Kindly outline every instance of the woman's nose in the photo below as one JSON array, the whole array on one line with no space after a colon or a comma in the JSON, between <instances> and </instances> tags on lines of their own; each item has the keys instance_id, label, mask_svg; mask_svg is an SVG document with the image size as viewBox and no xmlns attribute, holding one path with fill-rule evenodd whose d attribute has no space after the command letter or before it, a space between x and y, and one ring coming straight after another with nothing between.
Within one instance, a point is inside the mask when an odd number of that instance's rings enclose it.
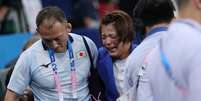
<instances>
[{"instance_id":1,"label":"woman's nose","mask_svg":"<svg viewBox=\"0 0 201 101\"><path fill-rule=\"evenodd\" d=\"M106 38L105 40L105 44L106 46L111 45L112 41L111 38Z\"/></svg>"}]
</instances>

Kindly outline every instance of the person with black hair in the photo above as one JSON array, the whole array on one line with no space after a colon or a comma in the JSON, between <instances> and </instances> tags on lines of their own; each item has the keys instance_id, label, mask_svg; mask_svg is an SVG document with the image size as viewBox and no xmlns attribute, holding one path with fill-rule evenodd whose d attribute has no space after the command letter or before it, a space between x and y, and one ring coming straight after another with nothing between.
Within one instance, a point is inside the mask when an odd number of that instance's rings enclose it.
<instances>
[{"instance_id":1,"label":"person with black hair","mask_svg":"<svg viewBox=\"0 0 201 101\"><path fill-rule=\"evenodd\" d=\"M157 46L150 54L147 59L147 63L143 63L147 69L147 77L149 78L149 82L152 93L153 99L155 101L200 101L201 99L201 70L200 65L201 67L201 50L200 52L201 46L201 0L175 0L178 7L178 19L175 20L170 24L166 34L163 35Z\"/></svg>"},{"instance_id":2,"label":"person with black hair","mask_svg":"<svg viewBox=\"0 0 201 101\"><path fill-rule=\"evenodd\" d=\"M171 22L174 17L174 11L175 9L173 3L169 0L140 0L134 9L134 18L132 19L138 19L138 23L142 24L142 26L144 30L145 34L144 34L145 39L141 42L131 54L127 60L126 64L127 70L126 81L128 82L126 86L129 86L133 88L118 99L121 101L123 100L136 101L152 101L152 98L151 93L148 87L149 87L149 83L147 79L148 78L143 77L146 72L146 68L143 67L143 64L146 59L147 56L151 51L158 43L162 36L162 35L166 34L166 32L168 28L169 23ZM127 97L131 96L130 97L130 98Z\"/></svg>"},{"instance_id":3,"label":"person with black hair","mask_svg":"<svg viewBox=\"0 0 201 101\"><path fill-rule=\"evenodd\" d=\"M29 86L32 88L33 95L35 101L91 101L91 97L89 93L88 80L89 75L90 71L90 67L96 63L97 53L98 53L97 48L93 41L87 37L78 35L71 33L71 24L66 20L65 15L63 11L57 7L51 7L47 7L41 10L38 14L36 18L37 32L40 34L41 38L29 48L21 54L15 66L13 71L8 85L6 94L5 101L19 101L19 95L23 95L25 89ZM89 47L87 49L85 41ZM91 54L90 56L88 50L89 50Z\"/></svg>"}]
</instances>

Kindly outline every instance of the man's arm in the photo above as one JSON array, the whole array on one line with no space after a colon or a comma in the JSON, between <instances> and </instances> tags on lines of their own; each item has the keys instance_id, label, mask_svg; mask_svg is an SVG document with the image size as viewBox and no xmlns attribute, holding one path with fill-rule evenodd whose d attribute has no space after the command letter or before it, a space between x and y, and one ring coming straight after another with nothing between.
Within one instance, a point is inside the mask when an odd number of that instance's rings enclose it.
<instances>
[{"instance_id":1,"label":"man's arm","mask_svg":"<svg viewBox=\"0 0 201 101\"><path fill-rule=\"evenodd\" d=\"M7 88L5 99L5 101L19 101L20 95L23 95L24 90L26 89L29 84L31 76L30 71L30 61L31 61L28 56L31 54L26 53L22 53L19 58L15 66L9 81L9 85L8 83Z\"/></svg>"},{"instance_id":2,"label":"man's arm","mask_svg":"<svg viewBox=\"0 0 201 101\"><path fill-rule=\"evenodd\" d=\"M14 92L8 89L7 89L5 97L5 101L19 101L20 98L19 95L18 95Z\"/></svg>"}]
</instances>

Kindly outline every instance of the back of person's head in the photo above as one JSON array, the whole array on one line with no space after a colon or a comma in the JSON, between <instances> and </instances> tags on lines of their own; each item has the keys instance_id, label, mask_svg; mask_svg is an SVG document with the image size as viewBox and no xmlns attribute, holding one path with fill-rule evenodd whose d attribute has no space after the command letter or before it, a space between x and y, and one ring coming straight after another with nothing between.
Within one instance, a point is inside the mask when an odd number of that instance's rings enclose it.
<instances>
[{"instance_id":1,"label":"back of person's head","mask_svg":"<svg viewBox=\"0 0 201 101\"><path fill-rule=\"evenodd\" d=\"M175 8L172 1L170 0L139 0L139 2L138 3L134 9L133 14L134 12L134 20L137 19L142 21L140 22L144 24L144 26L152 26L156 24L163 23L169 23L172 19L174 16L174 12Z\"/></svg>"},{"instance_id":2,"label":"back of person's head","mask_svg":"<svg viewBox=\"0 0 201 101\"><path fill-rule=\"evenodd\" d=\"M123 42L124 43L133 41L134 35L135 34L134 31L132 18L126 13L124 11L116 10L118 11L114 11L105 15L102 19L100 25L100 34L101 32L101 27L104 25L114 24L113 25L117 33L118 39L119 37L119 42Z\"/></svg>"},{"instance_id":3,"label":"back of person's head","mask_svg":"<svg viewBox=\"0 0 201 101\"><path fill-rule=\"evenodd\" d=\"M55 20L61 22L66 22L65 14L64 13L60 8L51 6L49 7L47 7L41 10L37 16L36 19L36 23L37 27L39 27L41 23L45 20Z\"/></svg>"}]
</instances>

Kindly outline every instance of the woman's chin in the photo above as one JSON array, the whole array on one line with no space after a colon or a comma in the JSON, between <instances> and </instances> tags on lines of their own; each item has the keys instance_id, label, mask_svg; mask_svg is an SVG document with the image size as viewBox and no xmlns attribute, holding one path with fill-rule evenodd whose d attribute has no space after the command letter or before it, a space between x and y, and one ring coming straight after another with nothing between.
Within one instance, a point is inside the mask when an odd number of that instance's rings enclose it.
<instances>
[{"instance_id":1,"label":"woman's chin","mask_svg":"<svg viewBox=\"0 0 201 101\"><path fill-rule=\"evenodd\" d=\"M110 56L114 58L117 58L118 56L119 55L115 52L109 52Z\"/></svg>"}]
</instances>

